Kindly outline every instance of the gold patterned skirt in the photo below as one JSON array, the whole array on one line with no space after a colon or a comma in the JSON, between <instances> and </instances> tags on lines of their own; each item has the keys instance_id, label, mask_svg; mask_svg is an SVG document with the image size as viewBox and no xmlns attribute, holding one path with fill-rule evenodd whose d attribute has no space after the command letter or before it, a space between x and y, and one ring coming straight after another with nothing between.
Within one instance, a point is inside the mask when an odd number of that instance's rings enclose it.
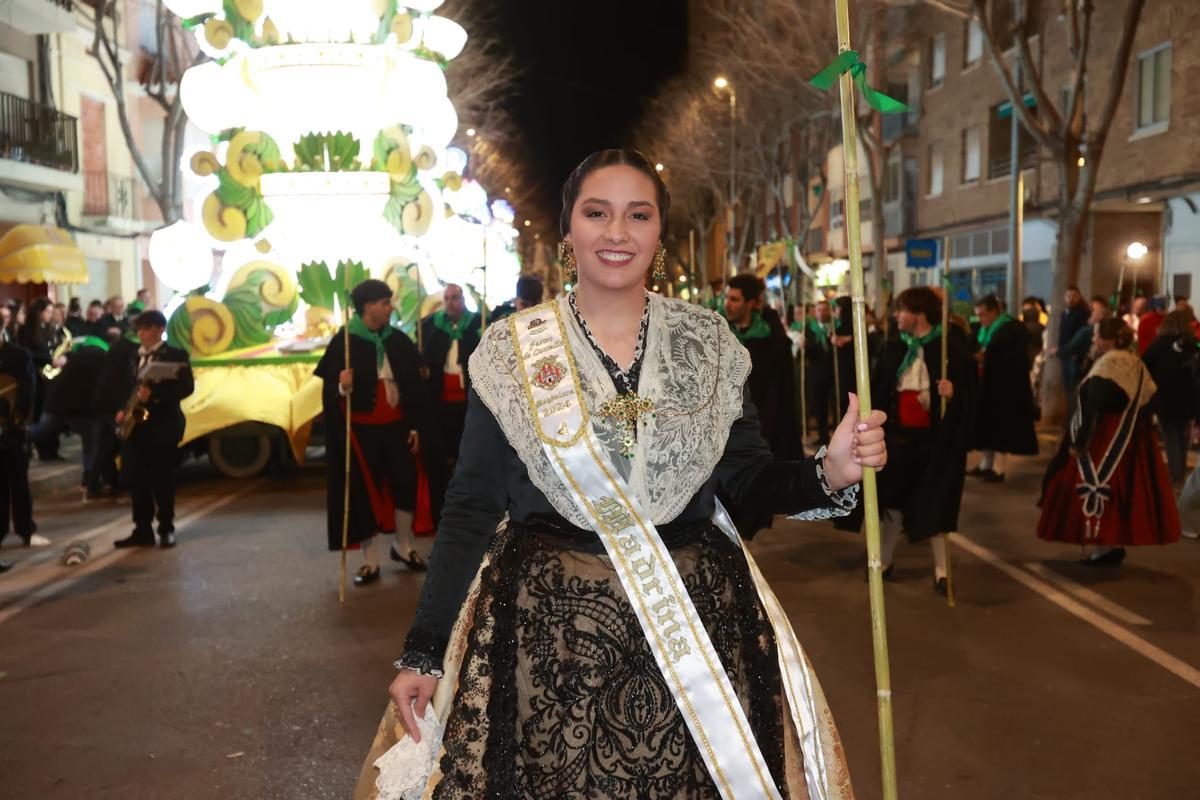
<instances>
[{"instance_id":1,"label":"gold patterned skirt","mask_svg":"<svg viewBox=\"0 0 1200 800\"><path fill-rule=\"evenodd\" d=\"M644 634L606 555L567 549L558 539L512 524L496 535L456 623L433 705L446 727L439 762L424 792L427 800L476 800L483 797L540 800L717 800L720 796L657 665ZM782 691L773 633L739 548L715 527L699 532L692 543L671 550L674 561L737 694L780 794L789 800L808 800L801 749ZM852 800L853 794L838 734L820 688L813 685L832 800ZM354 795L355 800L376 800L374 762L404 735L389 704L362 770Z\"/></svg>"}]
</instances>

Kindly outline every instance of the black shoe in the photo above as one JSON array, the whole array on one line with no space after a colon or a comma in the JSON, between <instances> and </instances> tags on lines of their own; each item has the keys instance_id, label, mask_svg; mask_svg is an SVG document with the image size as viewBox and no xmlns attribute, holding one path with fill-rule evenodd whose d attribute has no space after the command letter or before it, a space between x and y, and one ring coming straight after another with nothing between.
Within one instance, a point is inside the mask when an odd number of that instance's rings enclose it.
<instances>
[{"instance_id":1,"label":"black shoe","mask_svg":"<svg viewBox=\"0 0 1200 800\"><path fill-rule=\"evenodd\" d=\"M1005 477L1004 473L997 473L992 470L986 470L981 475L981 480L985 483L1002 483L1005 481Z\"/></svg>"},{"instance_id":2,"label":"black shoe","mask_svg":"<svg viewBox=\"0 0 1200 800\"><path fill-rule=\"evenodd\" d=\"M119 549L135 547L154 547L156 543L153 533L140 533L136 531L128 537L114 541L114 547Z\"/></svg>"},{"instance_id":3,"label":"black shoe","mask_svg":"<svg viewBox=\"0 0 1200 800\"><path fill-rule=\"evenodd\" d=\"M0 573L6 572L12 568L14 564L10 561L0 561Z\"/></svg>"},{"instance_id":4,"label":"black shoe","mask_svg":"<svg viewBox=\"0 0 1200 800\"><path fill-rule=\"evenodd\" d=\"M160 532L160 547L163 549L170 549L176 547L176 537L174 531L169 531L165 532Z\"/></svg>"},{"instance_id":5,"label":"black shoe","mask_svg":"<svg viewBox=\"0 0 1200 800\"><path fill-rule=\"evenodd\" d=\"M354 585L359 586L366 586L379 580L380 576L380 569L377 567L373 569L364 565L353 578Z\"/></svg>"},{"instance_id":6,"label":"black shoe","mask_svg":"<svg viewBox=\"0 0 1200 800\"><path fill-rule=\"evenodd\" d=\"M1086 566L1120 566L1126 555L1126 551L1124 547L1115 548L1097 556L1081 559L1079 563Z\"/></svg>"},{"instance_id":7,"label":"black shoe","mask_svg":"<svg viewBox=\"0 0 1200 800\"><path fill-rule=\"evenodd\" d=\"M393 548L390 548L390 556L392 560L398 563L406 570L416 572L422 572L427 571L428 567L415 550L409 550L407 557L402 556Z\"/></svg>"},{"instance_id":8,"label":"black shoe","mask_svg":"<svg viewBox=\"0 0 1200 800\"><path fill-rule=\"evenodd\" d=\"M948 594L948 582L946 577L935 577L934 582L934 590L936 594L942 597L946 597Z\"/></svg>"}]
</instances>

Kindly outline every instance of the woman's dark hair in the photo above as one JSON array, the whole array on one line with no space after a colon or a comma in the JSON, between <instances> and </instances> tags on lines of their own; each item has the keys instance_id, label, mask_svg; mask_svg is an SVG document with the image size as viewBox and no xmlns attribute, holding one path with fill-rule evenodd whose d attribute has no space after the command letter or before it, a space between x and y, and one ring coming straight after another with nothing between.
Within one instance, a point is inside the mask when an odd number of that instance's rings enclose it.
<instances>
[{"instance_id":1,"label":"woman's dark hair","mask_svg":"<svg viewBox=\"0 0 1200 800\"><path fill-rule=\"evenodd\" d=\"M45 297L38 297L29 305L29 316L35 318L45 310L53 305L51 301Z\"/></svg>"},{"instance_id":2,"label":"woman's dark hair","mask_svg":"<svg viewBox=\"0 0 1200 800\"><path fill-rule=\"evenodd\" d=\"M663 180L652 164L641 152L631 149L607 149L592 153L572 171L563 185L562 194L562 208L560 214L560 235L565 237L569 231L572 212L578 197L583 180L594 171L606 167L620 165L632 167L650 178L655 187L657 205L661 223L660 240L666 241L668 229L669 193Z\"/></svg>"},{"instance_id":3,"label":"woman's dark hair","mask_svg":"<svg viewBox=\"0 0 1200 800\"><path fill-rule=\"evenodd\" d=\"M928 323L934 325L939 324L942 313L942 303L940 297L932 288L923 286L906 289L897 297L896 302L900 308L910 313L916 314L923 313Z\"/></svg>"},{"instance_id":4,"label":"woman's dark hair","mask_svg":"<svg viewBox=\"0 0 1200 800\"><path fill-rule=\"evenodd\" d=\"M1099 338L1106 341L1114 341L1117 349L1127 349L1132 345L1134 333L1120 318L1106 318L1097 324Z\"/></svg>"},{"instance_id":5,"label":"woman's dark hair","mask_svg":"<svg viewBox=\"0 0 1200 800\"><path fill-rule=\"evenodd\" d=\"M1190 336L1192 332L1192 323L1195 319L1190 310L1181 309L1168 313L1161 323L1157 333L1157 337L1166 337L1177 338L1183 336Z\"/></svg>"}]
</instances>

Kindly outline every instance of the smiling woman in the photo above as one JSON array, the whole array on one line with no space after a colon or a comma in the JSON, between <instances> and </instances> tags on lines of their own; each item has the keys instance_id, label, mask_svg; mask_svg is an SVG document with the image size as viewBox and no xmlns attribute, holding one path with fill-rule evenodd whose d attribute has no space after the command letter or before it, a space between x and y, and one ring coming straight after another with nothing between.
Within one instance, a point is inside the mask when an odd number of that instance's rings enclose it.
<instances>
[{"instance_id":1,"label":"smiling woman","mask_svg":"<svg viewBox=\"0 0 1200 800\"><path fill-rule=\"evenodd\" d=\"M741 796L845 800L853 795L838 735L818 683L787 621L716 496L718 491L739 505L811 519L843 515L855 506L863 465L880 466L887 460L878 412L861 425L853 406L826 450L801 461L776 461L762 440L754 407L742 398L750 360L723 319L704 309L649 294L644 287L667 224L669 196L653 167L637 152L610 150L592 155L572 173L563 190L562 231L580 271L574 294L522 312L489 329L470 361L472 383L461 458L449 489L424 591L391 692L393 700L364 767L356 797L514 797L679 799Z\"/></svg>"}]
</instances>

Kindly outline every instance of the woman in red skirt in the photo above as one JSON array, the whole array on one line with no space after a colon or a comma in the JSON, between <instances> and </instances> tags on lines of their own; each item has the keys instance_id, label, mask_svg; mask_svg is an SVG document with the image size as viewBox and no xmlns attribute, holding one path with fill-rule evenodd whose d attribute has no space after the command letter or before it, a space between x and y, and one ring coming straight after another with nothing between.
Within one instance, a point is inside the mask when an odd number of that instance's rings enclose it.
<instances>
[{"instance_id":1,"label":"woman in red skirt","mask_svg":"<svg viewBox=\"0 0 1200 800\"><path fill-rule=\"evenodd\" d=\"M1126 546L1174 543L1180 536L1180 520L1158 436L1153 427L1148 405L1157 388L1138 355L1129 350L1134 334L1120 319L1105 319L1097 325L1093 339L1097 358L1078 390L1079 399L1067 438L1049 466L1044 483L1038 534L1042 539L1083 544L1087 549L1081 563L1094 566L1118 565L1124 560Z\"/></svg>"}]
</instances>

